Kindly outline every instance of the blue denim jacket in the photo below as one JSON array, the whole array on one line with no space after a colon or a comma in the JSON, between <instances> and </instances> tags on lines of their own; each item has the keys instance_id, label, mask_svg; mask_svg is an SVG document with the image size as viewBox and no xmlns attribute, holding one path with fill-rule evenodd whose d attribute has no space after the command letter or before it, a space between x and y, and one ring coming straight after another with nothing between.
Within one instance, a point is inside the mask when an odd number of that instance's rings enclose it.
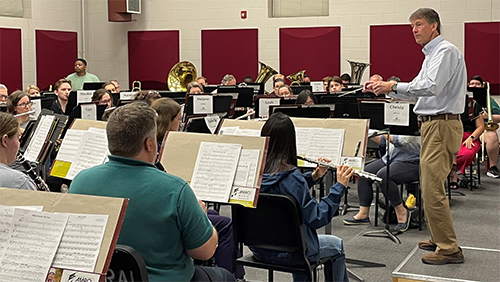
<instances>
[{"instance_id":1,"label":"blue denim jacket","mask_svg":"<svg viewBox=\"0 0 500 282\"><path fill-rule=\"evenodd\" d=\"M260 190L261 193L267 193L293 196L297 201L301 209L303 220L305 226L307 250L306 253L309 260L314 262L319 260L319 245L316 230L317 229L326 225L330 222L335 212L338 208L342 197L344 194L346 187L338 182L331 186L328 195L322 198L320 202L311 196L309 190L314 184L312 177L312 172L301 174L296 167L294 169L273 174L264 174ZM254 248L257 253L258 249Z\"/></svg>"}]
</instances>

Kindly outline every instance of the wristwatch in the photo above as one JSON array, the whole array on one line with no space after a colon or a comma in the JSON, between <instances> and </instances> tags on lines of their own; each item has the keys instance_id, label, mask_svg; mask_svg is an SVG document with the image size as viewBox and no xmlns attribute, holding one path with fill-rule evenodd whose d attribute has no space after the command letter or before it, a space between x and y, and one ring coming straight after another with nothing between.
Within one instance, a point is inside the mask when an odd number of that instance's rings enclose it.
<instances>
[{"instance_id":1,"label":"wristwatch","mask_svg":"<svg viewBox=\"0 0 500 282\"><path fill-rule=\"evenodd\" d=\"M396 95L397 93L397 85L398 83L397 82L393 84L391 89L393 93L394 92Z\"/></svg>"},{"instance_id":2,"label":"wristwatch","mask_svg":"<svg viewBox=\"0 0 500 282\"><path fill-rule=\"evenodd\" d=\"M468 136L473 140L476 138L472 135Z\"/></svg>"}]
</instances>

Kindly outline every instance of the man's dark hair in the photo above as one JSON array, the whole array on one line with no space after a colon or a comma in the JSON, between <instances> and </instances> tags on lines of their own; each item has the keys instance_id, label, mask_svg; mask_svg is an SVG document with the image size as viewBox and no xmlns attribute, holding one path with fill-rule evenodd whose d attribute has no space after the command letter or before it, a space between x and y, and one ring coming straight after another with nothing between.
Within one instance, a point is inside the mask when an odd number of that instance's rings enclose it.
<instances>
[{"instance_id":1,"label":"man's dark hair","mask_svg":"<svg viewBox=\"0 0 500 282\"><path fill-rule=\"evenodd\" d=\"M349 81L351 80L351 76L349 74L345 73L340 76L341 80L345 81Z\"/></svg>"},{"instance_id":2,"label":"man's dark hair","mask_svg":"<svg viewBox=\"0 0 500 282\"><path fill-rule=\"evenodd\" d=\"M75 61L81 61L86 67L87 65L87 61L86 60L82 58L79 58Z\"/></svg>"},{"instance_id":3,"label":"man's dark hair","mask_svg":"<svg viewBox=\"0 0 500 282\"><path fill-rule=\"evenodd\" d=\"M484 82L481 76L477 75L472 76L469 80L469 82L472 80L476 80L481 82L482 86L484 83Z\"/></svg>"}]
</instances>

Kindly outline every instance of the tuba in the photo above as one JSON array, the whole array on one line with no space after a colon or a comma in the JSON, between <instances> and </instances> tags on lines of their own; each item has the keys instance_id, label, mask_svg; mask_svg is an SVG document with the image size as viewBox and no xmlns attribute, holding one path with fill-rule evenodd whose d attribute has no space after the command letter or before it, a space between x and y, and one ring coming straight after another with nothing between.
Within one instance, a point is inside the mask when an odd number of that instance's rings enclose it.
<instances>
[{"instance_id":1,"label":"tuba","mask_svg":"<svg viewBox=\"0 0 500 282\"><path fill-rule=\"evenodd\" d=\"M488 116L488 120L485 124L485 130L490 131L496 131L499 127L499 125L493 121L492 117L491 106L490 90L490 86L489 82L485 82L486 89L487 93L487 109L486 109Z\"/></svg>"},{"instance_id":2,"label":"tuba","mask_svg":"<svg viewBox=\"0 0 500 282\"><path fill-rule=\"evenodd\" d=\"M349 62L351 69L351 78L350 83L359 85L361 81L361 79L366 68L366 67L370 65L369 63L354 62L354 61L347 60L345 61Z\"/></svg>"},{"instance_id":3,"label":"tuba","mask_svg":"<svg viewBox=\"0 0 500 282\"><path fill-rule=\"evenodd\" d=\"M258 75L255 80L255 83L265 83L274 75L279 73L276 70L262 62L258 62L260 63L260 70Z\"/></svg>"},{"instance_id":4,"label":"tuba","mask_svg":"<svg viewBox=\"0 0 500 282\"><path fill-rule=\"evenodd\" d=\"M141 82L139 81L133 81L132 85L132 89L131 92L140 92L141 90ZM136 86L137 85L139 86Z\"/></svg>"},{"instance_id":5,"label":"tuba","mask_svg":"<svg viewBox=\"0 0 500 282\"><path fill-rule=\"evenodd\" d=\"M176 92L183 92L187 91L187 85L191 82L196 80L198 75L196 68L191 62L187 61L181 61L173 66L170 71L167 78L167 84L169 91Z\"/></svg>"},{"instance_id":6,"label":"tuba","mask_svg":"<svg viewBox=\"0 0 500 282\"><path fill-rule=\"evenodd\" d=\"M291 81L291 84L289 85L299 85L300 87L300 83L303 82L304 76L304 72L305 74L306 70L302 70L298 72L297 73L288 75L289 76L285 77Z\"/></svg>"}]
</instances>

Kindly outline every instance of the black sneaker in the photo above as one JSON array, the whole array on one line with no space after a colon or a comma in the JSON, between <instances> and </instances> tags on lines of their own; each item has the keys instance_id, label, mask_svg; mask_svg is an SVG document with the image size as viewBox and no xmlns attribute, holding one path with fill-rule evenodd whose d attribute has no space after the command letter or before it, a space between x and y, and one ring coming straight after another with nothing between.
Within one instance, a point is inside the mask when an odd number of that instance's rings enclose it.
<instances>
[{"instance_id":1,"label":"black sneaker","mask_svg":"<svg viewBox=\"0 0 500 282\"><path fill-rule=\"evenodd\" d=\"M485 174L488 176L494 178L500 178L500 173L497 167L498 166L493 166L489 168L487 173Z\"/></svg>"}]
</instances>

